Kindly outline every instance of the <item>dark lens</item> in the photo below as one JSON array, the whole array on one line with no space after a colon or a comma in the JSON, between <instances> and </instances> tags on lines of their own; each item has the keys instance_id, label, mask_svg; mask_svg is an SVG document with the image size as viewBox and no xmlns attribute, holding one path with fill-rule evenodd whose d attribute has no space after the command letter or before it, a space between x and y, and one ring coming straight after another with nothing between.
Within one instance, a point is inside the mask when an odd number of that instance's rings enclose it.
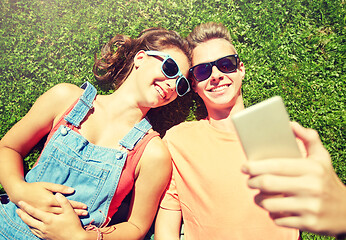
<instances>
[{"instance_id":1,"label":"dark lens","mask_svg":"<svg viewBox=\"0 0 346 240\"><path fill-rule=\"evenodd\" d=\"M217 61L216 64L217 67L221 72L228 73L235 71L237 67L237 61L235 57L233 56L229 56L222 58Z\"/></svg>"},{"instance_id":2,"label":"dark lens","mask_svg":"<svg viewBox=\"0 0 346 240\"><path fill-rule=\"evenodd\" d=\"M176 89L179 96L182 96L186 94L189 90L189 85L188 81L185 77L181 77L177 80L177 84Z\"/></svg>"},{"instance_id":3,"label":"dark lens","mask_svg":"<svg viewBox=\"0 0 346 240\"><path fill-rule=\"evenodd\" d=\"M175 77L177 75L178 71L178 66L174 60L170 58L168 58L164 63L162 67L162 69L168 78L169 77Z\"/></svg>"},{"instance_id":4,"label":"dark lens","mask_svg":"<svg viewBox=\"0 0 346 240\"><path fill-rule=\"evenodd\" d=\"M204 64L200 64L194 67L193 70L193 74L197 81L202 81L207 79L211 75L212 69L211 65L208 63Z\"/></svg>"},{"instance_id":5,"label":"dark lens","mask_svg":"<svg viewBox=\"0 0 346 240\"><path fill-rule=\"evenodd\" d=\"M5 194L1 194L0 196L0 200L2 204L7 204L9 201L9 199L7 195Z\"/></svg>"}]
</instances>

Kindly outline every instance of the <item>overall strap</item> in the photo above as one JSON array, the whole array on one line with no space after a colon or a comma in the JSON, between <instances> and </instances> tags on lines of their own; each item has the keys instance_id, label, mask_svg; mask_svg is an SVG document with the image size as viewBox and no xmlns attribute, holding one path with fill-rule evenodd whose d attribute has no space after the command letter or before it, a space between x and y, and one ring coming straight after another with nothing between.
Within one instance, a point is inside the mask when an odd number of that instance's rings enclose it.
<instances>
[{"instance_id":1,"label":"overall strap","mask_svg":"<svg viewBox=\"0 0 346 240\"><path fill-rule=\"evenodd\" d=\"M90 109L94 108L93 107L92 103L97 93L97 91L94 86L92 86L89 82L85 82L80 88L85 89L82 95L77 103L71 111L64 119L76 127L79 127L80 124L88 113Z\"/></svg>"},{"instance_id":2,"label":"overall strap","mask_svg":"<svg viewBox=\"0 0 346 240\"><path fill-rule=\"evenodd\" d=\"M119 144L129 150L132 150L135 146L144 136L152 127L148 120L145 118L143 118L140 122L135 125L130 131L123 139L119 141Z\"/></svg>"}]
</instances>

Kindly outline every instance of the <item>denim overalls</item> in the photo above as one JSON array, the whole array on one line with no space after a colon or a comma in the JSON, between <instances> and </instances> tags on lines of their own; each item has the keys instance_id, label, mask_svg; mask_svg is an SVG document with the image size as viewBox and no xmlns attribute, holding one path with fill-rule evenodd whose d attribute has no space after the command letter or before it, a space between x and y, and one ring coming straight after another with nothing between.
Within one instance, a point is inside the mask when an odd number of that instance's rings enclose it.
<instances>
[{"instance_id":1,"label":"denim overalls","mask_svg":"<svg viewBox=\"0 0 346 240\"><path fill-rule=\"evenodd\" d=\"M62 124L54 134L44 149L41 155L38 163L26 176L26 182L50 182L69 186L75 188L75 193L67 197L67 199L85 203L88 207L89 216L85 217L81 217L81 221L84 226L91 223L99 228L108 222L106 218L111 201L116 190L123 167L127 157L127 150L132 150L135 146L137 142L141 140L151 127L150 123L144 119L134 126L130 131L119 143L125 150L119 150L97 146L89 142L82 136L67 126ZM8 204L0 205L0 239L22 240L27 239L39 239L32 234L27 226L18 216L15 211L17 208L14 203L10 202ZM90 83L86 82L81 86L85 91L75 106L65 118L65 120L76 127L78 127L92 107L92 103L96 95L96 90Z\"/></svg>"}]
</instances>

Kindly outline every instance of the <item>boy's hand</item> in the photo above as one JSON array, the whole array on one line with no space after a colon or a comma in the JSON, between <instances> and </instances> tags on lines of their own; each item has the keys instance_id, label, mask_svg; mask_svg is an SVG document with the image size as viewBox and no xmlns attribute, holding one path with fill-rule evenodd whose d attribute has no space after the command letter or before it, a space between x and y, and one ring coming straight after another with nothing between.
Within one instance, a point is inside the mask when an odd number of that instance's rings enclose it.
<instances>
[{"instance_id":1,"label":"boy's hand","mask_svg":"<svg viewBox=\"0 0 346 240\"><path fill-rule=\"evenodd\" d=\"M307 159L269 159L244 163L243 172L250 175L248 182L249 188L259 189L260 191L255 200L257 204L268 211L276 224L280 226L296 228L306 231L314 232L320 234L334 235L346 232L346 188L337 176L332 166L330 157L327 151L323 146L316 131L310 129L306 129L296 123L292 123L292 128L296 136L303 141L307 152ZM268 196L268 194L281 194L281 196L273 198Z\"/></svg>"}]
</instances>

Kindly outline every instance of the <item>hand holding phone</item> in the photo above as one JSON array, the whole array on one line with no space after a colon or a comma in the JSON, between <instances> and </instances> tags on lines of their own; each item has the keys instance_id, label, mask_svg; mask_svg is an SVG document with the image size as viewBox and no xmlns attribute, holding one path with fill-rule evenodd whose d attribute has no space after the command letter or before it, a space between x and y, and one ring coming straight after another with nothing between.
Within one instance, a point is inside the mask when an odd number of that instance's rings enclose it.
<instances>
[{"instance_id":1,"label":"hand holding phone","mask_svg":"<svg viewBox=\"0 0 346 240\"><path fill-rule=\"evenodd\" d=\"M232 119L248 160L258 160L272 158L298 158L302 157L294 134L291 128L288 114L286 111L282 98L278 96L276 96L249 107L233 116Z\"/></svg>"}]
</instances>

